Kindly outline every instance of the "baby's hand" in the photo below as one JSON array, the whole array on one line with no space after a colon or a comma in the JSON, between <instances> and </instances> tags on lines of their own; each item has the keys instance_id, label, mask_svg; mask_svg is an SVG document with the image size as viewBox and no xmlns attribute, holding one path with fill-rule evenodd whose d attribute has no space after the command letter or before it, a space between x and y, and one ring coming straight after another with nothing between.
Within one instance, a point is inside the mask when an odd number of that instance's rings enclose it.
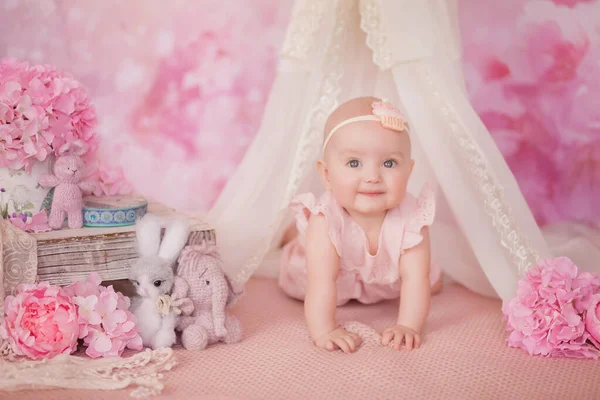
<instances>
[{"instance_id":1,"label":"baby's hand","mask_svg":"<svg viewBox=\"0 0 600 400\"><path fill-rule=\"evenodd\" d=\"M396 325L386 329L382 335L382 343L385 347L389 345L395 349L400 350L402 343L405 342L405 347L408 351L414 348L420 348L421 344L421 335L412 329L402 325Z\"/></svg>"},{"instance_id":2,"label":"baby's hand","mask_svg":"<svg viewBox=\"0 0 600 400\"><path fill-rule=\"evenodd\" d=\"M361 338L357 335L349 332L342 328L337 328L331 332L322 336L315 341L315 345L319 348L332 351L340 349L346 354L354 352L357 349L361 342Z\"/></svg>"}]
</instances>

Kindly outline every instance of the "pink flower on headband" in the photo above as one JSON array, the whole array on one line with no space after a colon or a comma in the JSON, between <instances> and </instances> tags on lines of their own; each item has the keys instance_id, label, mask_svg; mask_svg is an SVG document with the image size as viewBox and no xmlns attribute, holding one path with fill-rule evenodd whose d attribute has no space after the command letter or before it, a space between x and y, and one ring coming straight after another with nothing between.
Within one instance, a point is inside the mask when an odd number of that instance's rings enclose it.
<instances>
[{"instance_id":1,"label":"pink flower on headband","mask_svg":"<svg viewBox=\"0 0 600 400\"><path fill-rule=\"evenodd\" d=\"M400 110L399 110L389 103L379 101L372 104L373 112L374 115L380 118L381 124L386 128L391 129L397 131L409 131L408 124L406 120Z\"/></svg>"}]
</instances>

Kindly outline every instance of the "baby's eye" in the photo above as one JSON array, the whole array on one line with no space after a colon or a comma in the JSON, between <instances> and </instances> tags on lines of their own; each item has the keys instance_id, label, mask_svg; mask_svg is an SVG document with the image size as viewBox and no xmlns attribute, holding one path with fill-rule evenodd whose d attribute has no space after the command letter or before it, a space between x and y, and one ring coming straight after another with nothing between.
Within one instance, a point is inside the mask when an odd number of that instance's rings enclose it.
<instances>
[{"instance_id":1,"label":"baby's eye","mask_svg":"<svg viewBox=\"0 0 600 400\"><path fill-rule=\"evenodd\" d=\"M391 168L398 164L397 163L395 160L390 160L392 159L384 161L383 166L386 168Z\"/></svg>"},{"instance_id":2,"label":"baby's eye","mask_svg":"<svg viewBox=\"0 0 600 400\"><path fill-rule=\"evenodd\" d=\"M160 287L162 283L162 281L161 280L157 280L153 282L154 286L156 287Z\"/></svg>"},{"instance_id":3,"label":"baby's eye","mask_svg":"<svg viewBox=\"0 0 600 400\"><path fill-rule=\"evenodd\" d=\"M348 161L347 165L352 168L358 168L360 165L360 161L354 159L349 161Z\"/></svg>"}]
</instances>

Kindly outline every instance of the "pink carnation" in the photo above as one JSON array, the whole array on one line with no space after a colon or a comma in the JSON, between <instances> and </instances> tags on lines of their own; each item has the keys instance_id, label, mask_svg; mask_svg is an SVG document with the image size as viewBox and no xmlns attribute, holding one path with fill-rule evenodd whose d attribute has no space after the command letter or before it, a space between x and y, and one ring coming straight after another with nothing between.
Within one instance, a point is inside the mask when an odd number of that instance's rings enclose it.
<instances>
[{"instance_id":1,"label":"pink carnation","mask_svg":"<svg viewBox=\"0 0 600 400\"><path fill-rule=\"evenodd\" d=\"M51 358L59 354L70 354L76 350L79 330L76 308L66 291L58 287L50 286L47 282L37 284L25 284L18 287L15 295L6 297L4 308L4 320L0 330L0 336L9 342L15 354L26 356L33 359Z\"/></svg>"},{"instance_id":2,"label":"pink carnation","mask_svg":"<svg viewBox=\"0 0 600 400\"><path fill-rule=\"evenodd\" d=\"M587 273L580 273L575 265L566 257L540 261L519 283L517 296L503 305L503 311L506 317L508 329L511 333L508 339L509 346L525 349L530 355L561 356L581 358L598 358L600 351L596 346L586 328L583 317L584 311L593 306L594 297L600 288L600 277Z\"/></svg>"}]
</instances>

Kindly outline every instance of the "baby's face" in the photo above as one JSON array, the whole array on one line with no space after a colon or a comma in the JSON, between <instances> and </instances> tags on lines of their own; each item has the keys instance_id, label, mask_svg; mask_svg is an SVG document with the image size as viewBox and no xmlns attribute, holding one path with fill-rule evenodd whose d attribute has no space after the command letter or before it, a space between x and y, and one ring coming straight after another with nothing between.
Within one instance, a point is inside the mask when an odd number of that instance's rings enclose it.
<instances>
[{"instance_id":1,"label":"baby's face","mask_svg":"<svg viewBox=\"0 0 600 400\"><path fill-rule=\"evenodd\" d=\"M324 176L325 184L339 203L348 210L367 215L379 213L398 206L405 197L408 183L414 162L411 158L410 138L406 132L396 132L382 127L378 121L363 121L346 125L334 134L325 151L325 171Z\"/></svg>"}]
</instances>

